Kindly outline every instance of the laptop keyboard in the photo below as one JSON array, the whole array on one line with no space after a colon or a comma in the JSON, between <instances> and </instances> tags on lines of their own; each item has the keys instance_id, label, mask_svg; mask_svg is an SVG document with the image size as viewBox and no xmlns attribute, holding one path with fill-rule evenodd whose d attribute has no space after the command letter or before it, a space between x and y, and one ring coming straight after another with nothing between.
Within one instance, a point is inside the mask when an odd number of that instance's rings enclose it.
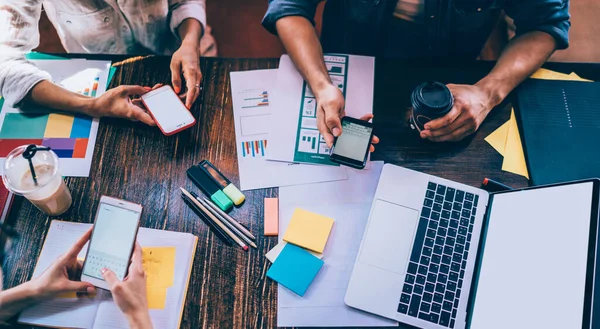
<instances>
[{"instance_id":1,"label":"laptop keyboard","mask_svg":"<svg viewBox=\"0 0 600 329\"><path fill-rule=\"evenodd\" d=\"M401 297L398 308L398 312L450 328L454 327L459 300L463 286L463 281L478 202L478 196L473 194L435 183L429 182L412 250Z\"/></svg>"}]
</instances>

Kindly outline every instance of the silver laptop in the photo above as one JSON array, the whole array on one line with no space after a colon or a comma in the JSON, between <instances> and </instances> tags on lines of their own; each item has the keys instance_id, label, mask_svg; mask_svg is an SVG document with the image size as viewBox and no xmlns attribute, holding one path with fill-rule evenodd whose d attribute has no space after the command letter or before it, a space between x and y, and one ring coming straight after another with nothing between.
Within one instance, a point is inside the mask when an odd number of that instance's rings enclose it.
<instances>
[{"instance_id":1,"label":"silver laptop","mask_svg":"<svg viewBox=\"0 0 600 329\"><path fill-rule=\"evenodd\" d=\"M593 319L593 302L597 248L598 196L600 184L598 179L490 194L483 190L393 165L386 164L383 168L369 218L345 296L346 305L421 328L591 328L600 325L599 319Z\"/></svg>"}]
</instances>

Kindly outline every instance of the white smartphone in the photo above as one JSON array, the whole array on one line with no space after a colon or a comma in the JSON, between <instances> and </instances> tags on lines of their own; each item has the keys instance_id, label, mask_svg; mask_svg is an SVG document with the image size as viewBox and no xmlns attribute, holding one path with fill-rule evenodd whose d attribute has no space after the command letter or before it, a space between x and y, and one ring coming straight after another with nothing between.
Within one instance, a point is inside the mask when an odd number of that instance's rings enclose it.
<instances>
[{"instance_id":1,"label":"white smartphone","mask_svg":"<svg viewBox=\"0 0 600 329\"><path fill-rule=\"evenodd\" d=\"M109 286L103 278L101 270L105 268L111 269L121 281L126 277L129 264L135 243L142 211L141 205L106 196L102 196L97 210L94 225L82 271L81 281L91 283L97 287L109 290Z\"/></svg>"},{"instance_id":2,"label":"white smartphone","mask_svg":"<svg viewBox=\"0 0 600 329\"><path fill-rule=\"evenodd\" d=\"M177 95L173 90L171 86L166 85L149 92L141 96L141 100L153 118L164 135L169 136L186 129L194 125L196 121L191 113L185 106Z\"/></svg>"}]
</instances>

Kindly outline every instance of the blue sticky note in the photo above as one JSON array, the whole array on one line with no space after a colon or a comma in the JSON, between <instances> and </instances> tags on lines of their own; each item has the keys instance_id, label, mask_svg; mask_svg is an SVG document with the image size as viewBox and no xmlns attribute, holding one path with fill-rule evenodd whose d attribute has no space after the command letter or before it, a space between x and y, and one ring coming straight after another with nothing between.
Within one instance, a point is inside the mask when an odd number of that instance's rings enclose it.
<instances>
[{"instance_id":1,"label":"blue sticky note","mask_svg":"<svg viewBox=\"0 0 600 329\"><path fill-rule=\"evenodd\" d=\"M283 249L270 268L267 273L268 277L281 284L298 295L303 296L325 262L310 253L306 250L297 246L288 243Z\"/></svg>"}]
</instances>

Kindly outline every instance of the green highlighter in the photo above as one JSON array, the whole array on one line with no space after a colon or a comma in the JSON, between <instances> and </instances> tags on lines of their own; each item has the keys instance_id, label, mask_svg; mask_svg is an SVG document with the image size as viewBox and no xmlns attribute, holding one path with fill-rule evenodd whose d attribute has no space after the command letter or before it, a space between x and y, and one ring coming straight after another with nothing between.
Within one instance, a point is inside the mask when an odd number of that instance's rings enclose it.
<instances>
[{"instance_id":1,"label":"green highlighter","mask_svg":"<svg viewBox=\"0 0 600 329\"><path fill-rule=\"evenodd\" d=\"M223 211L229 211L233 207L233 203L228 197L217 185L207 173L198 166L194 165L187 170L187 175L205 194L209 196L212 201Z\"/></svg>"},{"instance_id":2,"label":"green highlighter","mask_svg":"<svg viewBox=\"0 0 600 329\"><path fill-rule=\"evenodd\" d=\"M208 174L212 179L214 183L218 185L223 192L230 198L237 207L244 202L245 198L244 194L232 183L210 162L208 160L204 160L197 165Z\"/></svg>"}]
</instances>

